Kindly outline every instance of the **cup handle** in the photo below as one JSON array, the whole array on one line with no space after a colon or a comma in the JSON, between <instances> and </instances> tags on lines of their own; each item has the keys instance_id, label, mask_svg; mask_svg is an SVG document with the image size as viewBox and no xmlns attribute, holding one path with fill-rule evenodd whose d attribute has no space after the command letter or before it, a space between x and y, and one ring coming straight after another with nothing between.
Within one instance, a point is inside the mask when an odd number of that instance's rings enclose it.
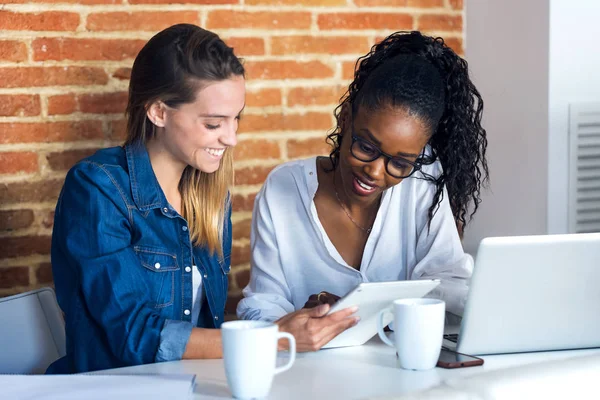
<instances>
[{"instance_id":1,"label":"cup handle","mask_svg":"<svg viewBox=\"0 0 600 400\"><path fill-rule=\"evenodd\" d=\"M388 338L384 331L383 322L383 318L386 312L391 314L391 310L388 308L385 309L380 311L377 320L377 326L378 334L380 338L383 342L389 346L394 347L395 347L393 341Z\"/></svg>"},{"instance_id":2,"label":"cup handle","mask_svg":"<svg viewBox=\"0 0 600 400\"><path fill-rule=\"evenodd\" d=\"M289 333L285 332L279 332L277 335L277 339L276 344L279 339L283 338L288 340L289 344L289 351L290 357L288 362L284 365L280 367L275 368L275 374L278 374L287 370L291 368L291 367L295 361L296 355L296 342L294 336Z\"/></svg>"}]
</instances>

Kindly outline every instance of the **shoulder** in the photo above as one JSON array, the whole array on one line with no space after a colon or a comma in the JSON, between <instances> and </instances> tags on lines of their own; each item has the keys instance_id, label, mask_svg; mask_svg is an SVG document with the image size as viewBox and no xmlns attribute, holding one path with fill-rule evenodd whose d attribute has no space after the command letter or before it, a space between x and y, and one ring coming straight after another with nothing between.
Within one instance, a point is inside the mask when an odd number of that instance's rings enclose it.
<instances>
[{"instance_id":1,"label":"shoulder","mask_svg":"<svg viewBox=\"0 0 600 400\"><path fill-rule=\"evenodd\" d=\"M127 160L125 150L123 147L112 147L110 148L100 149L92 155L80 161L80 163L90 163L95 164L99 166L112 168L117 167L126 170L127 168Z\"/></svg>"},{"instance_id":2,"label":"shoulder","mask_svg":"<svg viewBox=\"0 0 600 400\"><path fill-rule=\"evenodd\" d=\"M125 198L126 189L130 184L126 158L124 149L120 147L114 147L99 150L92 155L76 163L69 171L65 179L64 190L83 190L104 192L109 196L113 196L118 193L120 197Z\"/></svg>"},{"instance_id":3,"label":"shoulder","mask_svg":"<svg viewBox=\"0 0 600 400\"><path fill-rule=\"evenodd\" d=\"M287 162L275 167L269 174L264 184L263 188L271 191L276 190L286 190L295 187L306 182L306 174L311 173L309 172L315 173L316 158L312 156L312 158Z\"/></svg>"},{"instance_id":4,"label":"shoulder","mask_svg":"<svg viewBox=\"0 0 600 400\"><path fill-rule=\"evenodd\" d=\"M309 179L313 179L316 183L316 158L314 157L309 159L287 162L278 166L271 171L256 198L255 206L263 207L265 206L274 210L289 210L293 205L304 201L309 195Z\"/></svg>"}]
</instances>

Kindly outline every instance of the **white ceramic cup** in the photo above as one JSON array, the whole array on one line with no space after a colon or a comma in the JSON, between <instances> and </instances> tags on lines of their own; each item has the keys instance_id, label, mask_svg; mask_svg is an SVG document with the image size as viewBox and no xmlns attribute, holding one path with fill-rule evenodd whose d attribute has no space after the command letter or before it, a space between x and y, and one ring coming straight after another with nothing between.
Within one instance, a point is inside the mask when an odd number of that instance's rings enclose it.
<instances>
[{"instance_id":1,"label":"white ceramic cup","mask_svg":"<svg viewBox=\"0 0 600 400\"><path fill-rule=\"evenodd\" d=\"M279 332L277 324L260 321L231 321L223 323L221 327L223 347L223 356L226 376L229 387L234 397L241 399L263 398L267 396L271 388L273 376L289 369L295 361L296 351L296 344L295 339L291 334ZM281 337L289 340L289 361L282 367L276 367L278 341Z\"/></svg>"},{"instance_id":2,"label":"white ceramic cup","mask_svg":"<svg viewBox=\"0 0 600 400\"><path fill-rule=\"evenodd\" d=\"M378 334L382 341L388 345L396 348L400 367L404 369L417 370L427 370L435 367L439 358L443 337L445 314L445 302L437 299L423 298L414 298L412 299L400 299L393 302L391 307L380 311L378 318ZM383 320L386 313L392 313L394 324L393 340L389 339L384 332Z\"/></svg>"}]
</instances>

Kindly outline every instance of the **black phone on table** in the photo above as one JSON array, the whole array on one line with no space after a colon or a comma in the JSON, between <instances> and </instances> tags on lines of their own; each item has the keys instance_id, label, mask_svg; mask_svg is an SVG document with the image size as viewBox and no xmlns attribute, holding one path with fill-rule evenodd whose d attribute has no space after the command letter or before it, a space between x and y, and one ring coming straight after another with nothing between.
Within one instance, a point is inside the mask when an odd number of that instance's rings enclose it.
<instances>
[{"instance_id":1,"label":"black phone on table","mask_svg":"<svg viewBox=\"0 0 600 400\"><path fill-rule=\"evenodd\" d=\"M456 368L476 366L483 365L484 360L480 358L460 353L444 348L442 348L438 361L437 366L444 368Z\"/></svg>"}]
</instances>

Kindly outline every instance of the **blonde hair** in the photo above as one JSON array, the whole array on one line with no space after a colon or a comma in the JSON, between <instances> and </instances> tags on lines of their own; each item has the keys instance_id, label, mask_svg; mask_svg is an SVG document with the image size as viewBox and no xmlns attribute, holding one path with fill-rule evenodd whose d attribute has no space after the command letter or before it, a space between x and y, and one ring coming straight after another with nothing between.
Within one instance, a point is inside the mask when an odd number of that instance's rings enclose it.
<instances>
[{"instance_id":1,"label":"blonde hair","mask_svg":"<svg viewBox=\"0 0 600 400\"><path fill-rule=\"evenodd\" d=\"M196 245L205 245L212 254L216 250L221 257L223 257L222 243L226 213L231 206L229 192L234 180L233 153L232 148L227 148L221 161L221 165L216 172L208 174L189 166L184 170L179 186L182 198L182 215L188 222L192 242Z\"/></svg>"},{"instance_id":2,"label":"blonde hair","mask_svg":"<svg viewBox=\"0 0 600 400\"><path fill-rule=\"evenodd\" d=\"M175 108L182 104L193 102L197 92L203 82L218 81L229 79L233 76L244 76L244 67L229 47L214 33L191 24L178 24L161 31L148 41L135 59L131 74L127 111L127 136L125 144L144 144L155 136L155 127L147 116L148 107L156 101L161 101L170 107ZM226 148L218 171L209 174L189 166L185 168L178 186L182 199L182 216L188 222L191 239L194 246L205 246L213 255L216 251L223 258L223 239L226 217L230 210L231 204L229 193L234 181L233 152L231 148Z\"/></svg>"}]
</instances>

